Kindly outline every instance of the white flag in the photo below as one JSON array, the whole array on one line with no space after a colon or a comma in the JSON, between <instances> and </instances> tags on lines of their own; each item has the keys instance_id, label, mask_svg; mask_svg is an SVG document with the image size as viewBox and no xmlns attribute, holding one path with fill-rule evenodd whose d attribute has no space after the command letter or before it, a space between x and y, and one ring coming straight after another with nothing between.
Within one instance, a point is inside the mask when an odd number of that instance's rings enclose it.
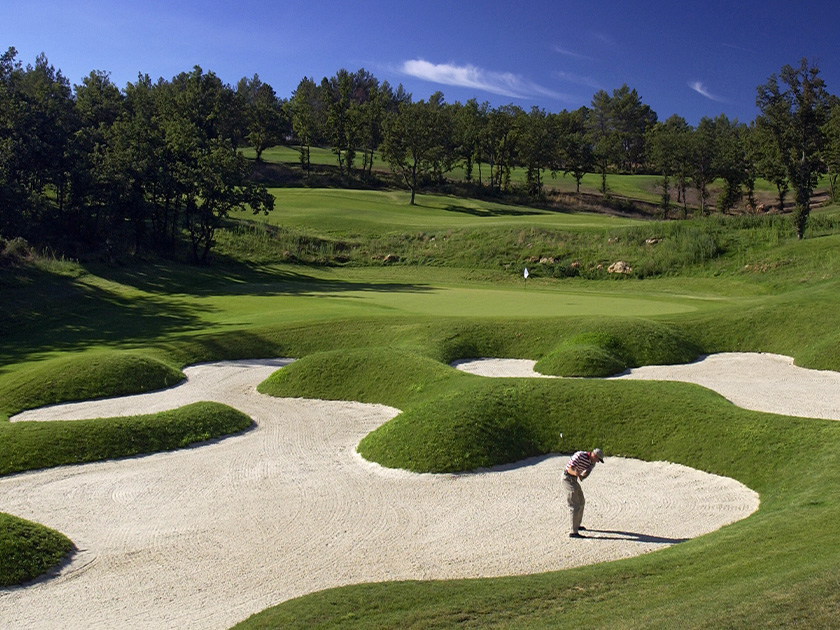
<instances>
[{"instance_id":1,"label":"white flag","mask_svg":"<svg viewBox=\"0 0 840 630\"><path fill-rule=\"evenodd\" d=\"M529 273L527 268L524 269L524 273L523 275L526 280L529 276Z\"/></svg>"}]
</instances>

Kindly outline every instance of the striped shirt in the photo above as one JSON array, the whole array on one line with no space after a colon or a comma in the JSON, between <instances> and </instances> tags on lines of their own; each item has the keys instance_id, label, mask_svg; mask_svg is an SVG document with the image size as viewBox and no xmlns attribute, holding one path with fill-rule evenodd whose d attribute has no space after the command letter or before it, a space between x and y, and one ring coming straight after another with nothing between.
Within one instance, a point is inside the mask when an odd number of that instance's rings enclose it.
<instances>
[{"instance_id":1,"label":"striped shirt","mask_svg":"<svg viewBox=\"0 0 840 630\"><path fill-rule=\"evenodd\" d=\"M585 478L591 471L594 467L597 461L595 458L591 457L589 451L578 451L571 457L565 469L567 471L574 471L579 479Z\"/></svg>"}]
</instances>

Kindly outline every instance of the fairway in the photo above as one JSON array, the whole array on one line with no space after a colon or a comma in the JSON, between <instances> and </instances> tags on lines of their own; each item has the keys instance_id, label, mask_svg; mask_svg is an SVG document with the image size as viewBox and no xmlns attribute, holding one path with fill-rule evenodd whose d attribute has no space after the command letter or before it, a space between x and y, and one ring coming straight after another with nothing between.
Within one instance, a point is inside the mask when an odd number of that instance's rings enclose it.
<instances>
[{"instance_id":1,"label":"fairway","mask_svg":"<svg viewBox=\"0 0 840 630\"><path fill-rule=\"evenodd\" d=\"M156 268L135 272L109 272L108 279L89 274L74 280L59 309L21 314L18 320L28 343L13 335L0 343L0 355L7 357L5 370L16 370L27 355L61 347L68 351L145 346L188 338L288 325L356 319L377 320L409 320L413 317L453 318L474 321L498 318L530 319L611 315L626 317L661 317L703 312L738 302L737 297L711 299L707 291L692 296L654 285L639 287L617 279L611 286L583 281L553 282L494 273L477 274L451 269L398 267L378 268L325 268L278 265L256 268L237 274L185 267L179 271L171 270L166 279L168 290L155 281ZM103 302L89 299L96 294Z\"/></svg>"},{"instance_id":2,"label":"fairway","mask_svg":"<svg viewBox=\"0 0 840 630\"><path fill-rule=\"evenodd\" d=\"M329 302L337 301L349 311L357 309L365 314L436 315L473 318L490 317L512 317L519 318L565 316L570 317L600 315L607 313L621 314L625 316L645 317L686 313L696 309L688 300L660 300L626 297L617 297L607 294L546 290L470 288L466 287L430 287L424 290L389 293L361 292L350 291L339 295L326 293L319 298Z\"/></svg>"},{"instance_id":3,"label":"fairway","mask_svg":"<svg viewBox=\"0 0 840 630\"><path fill-rule=\"evenodd\" d=\"M641 223L635 220L569 211L556 211L448 196L419 194L413 207L409 203L409 194L401 191L386 192L326 189L271 189L276 201L275 208L267 217L260 216L256 218L274 225L293 226L345 234L379 234L397 231L414 230L436 231L468 227L552 227L569 231L597 228L610 228Z\"/></svg>"}]
</instances>

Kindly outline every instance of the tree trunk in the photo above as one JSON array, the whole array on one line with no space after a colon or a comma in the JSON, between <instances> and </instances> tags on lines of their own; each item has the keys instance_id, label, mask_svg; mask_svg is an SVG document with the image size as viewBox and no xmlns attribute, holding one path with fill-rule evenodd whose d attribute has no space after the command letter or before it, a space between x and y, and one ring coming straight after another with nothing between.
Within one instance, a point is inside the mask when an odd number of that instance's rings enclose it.
<instances>
[{"instance_id":1,"label":"tree trunk","mask_svg":"<svg viewBox=\"0 0 840 630\"><path fill-rule=\"evenodd\" d=\"M416 156L412 165L411 172L411 192L410 205L415 205L415 196L417 185L417 171L418 161Z\"/></svg>"}]
</instances>

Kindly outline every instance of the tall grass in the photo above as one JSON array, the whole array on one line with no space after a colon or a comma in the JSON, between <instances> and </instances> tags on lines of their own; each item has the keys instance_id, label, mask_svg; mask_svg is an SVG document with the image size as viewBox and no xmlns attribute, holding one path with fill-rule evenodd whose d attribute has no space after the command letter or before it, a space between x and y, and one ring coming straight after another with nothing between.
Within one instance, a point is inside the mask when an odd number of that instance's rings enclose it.
<instances>
[{"instance_id":1,"label":"tall grass","mask_svg":"<svg viewBox=\"0 0 840 630\"><path fill-rule=\"evenodd\" d=\"M475 226L433 230L389 230L387 225L351 236L340 236L290 224L278 227L246 222L234 224L218 235L218 252L228 257L245 258L258 263L276 262L350 266L417 265L499 270L520 274L526 265L533 276L560 278L577 276L593 279L609 277L609 266L616 261L628 262L634 278L652 278L664 276L718 274L722 271L737 272L760 256L769 255L778 247L796 239L789 217L775 215L743 216L714 216L686 221L648 222L626 226L568 230L543 226L518 227L506 226L484 226L477 220ZM809 238L840 234L840 215L814 213Z\"/></svg>"}]
</instances>

